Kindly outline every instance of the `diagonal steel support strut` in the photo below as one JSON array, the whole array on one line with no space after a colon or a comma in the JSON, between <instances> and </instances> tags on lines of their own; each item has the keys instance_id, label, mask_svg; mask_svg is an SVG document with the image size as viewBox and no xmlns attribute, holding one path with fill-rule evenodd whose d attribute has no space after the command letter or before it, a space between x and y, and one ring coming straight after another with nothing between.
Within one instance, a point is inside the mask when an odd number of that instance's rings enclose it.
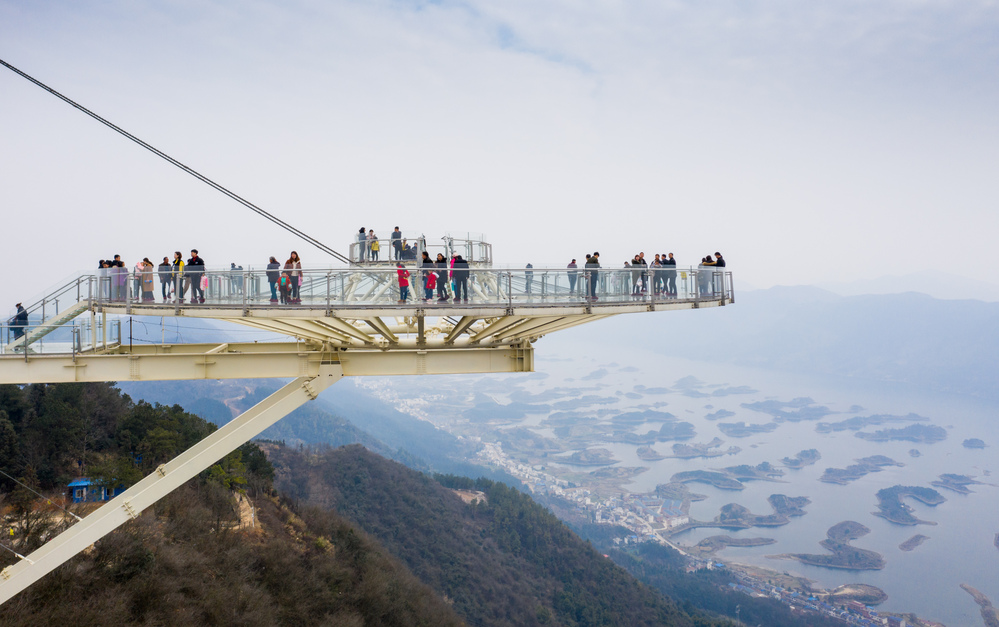
<instances>
[{"instance_id":1,"label":"diagonal steel support strut","mask_svg":"<svg viewBox=\"0 0 999 627\"><path fill-rule=\"evenodd\" d=\"M313 399L343 376L342 369L337 365L320 365L320 374L314 377L301 377L294 380L169 462L38 549L19 562L4 569L0 574L0 605L98 540L126 522L137 517L141 512L172 491L300 406Z\"/></svg>"}]
</instances>

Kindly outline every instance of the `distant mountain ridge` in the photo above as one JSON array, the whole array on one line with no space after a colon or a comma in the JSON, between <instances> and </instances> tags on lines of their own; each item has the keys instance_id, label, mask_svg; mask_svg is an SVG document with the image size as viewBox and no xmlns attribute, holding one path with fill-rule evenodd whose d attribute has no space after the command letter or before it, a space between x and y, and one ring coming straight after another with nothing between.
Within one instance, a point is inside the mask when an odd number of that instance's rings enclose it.
<instances>
[{"instance_id":1,"label":"distant mountain ridge","mask_svg":"<svg viewBox=\"0 0 999 627\"><path fill-rule=\"evenodd\" d=\"M290 445L325 445L334 447L357 443L381 455L419 470L461 474L474 477L485 476L517 486L520 482L504 473L463 461L474 456L477 445L457 438L429 423L400 412L388 404L357 388L351 380L345 379L325 392L320 398L297 409L263 432L260 437L267 440L282 441ZM167 405L179 404L216 425L222 425L263 399L282 385L281 381L248 379L227 381L139 382L120 382L117 387L134 398Z\"/></svg>"},{"instance_id":2,"label":"distant mountain ridge","mask_svg":"<svg viewBox=\"0 0 999 627\"><path fill-rule=\"evenodd\" d=\"M899 276L889 276L865 277L848 281L828 282L816 284L821 288L843 296L890 294L899 294L909 292L921 293L941 300L980 300L990 302L999 301L999 285L991 277L985 276L974 279L930 268Z\"/></svg>"}]
</instances>

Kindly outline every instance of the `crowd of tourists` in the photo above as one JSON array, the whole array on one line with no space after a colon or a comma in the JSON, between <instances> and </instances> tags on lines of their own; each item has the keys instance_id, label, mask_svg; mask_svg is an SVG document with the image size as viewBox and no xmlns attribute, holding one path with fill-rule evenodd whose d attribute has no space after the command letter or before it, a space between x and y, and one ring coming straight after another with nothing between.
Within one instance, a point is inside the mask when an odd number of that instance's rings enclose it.
<instances>
[{"instance_id":1,"label":"crowd of tourists","mask_svg":"<svg viewBox=\"0 0 999 627\"><path fill-rule=\"evenodd\" d=\"M187 260L179 250L156 265L147 257L136 263L131 273L119 254L98 263L99 288L102 299L115 301L136 300L154 303L157 278L162 302L204 303L208 282L205 262L196 249L192 249ZM598 300L601 289L615 295L628 294L639 300L649 295L660 298L677 298L677 261L673 253L655 254L650 263L642 251L626 262L622 271L610 271L601 269L599 251L586 255L582 267L573 258L566 268L569 296L579 295L589 300ZM458 253L449 258L440 252L432 259L429 253L410 245L396 226L389 241L398 283L400 304L416 299L441 303L468 303L471 275L469 263ZM266 268L266 278L269 285L271 304L300 305L303 278L302 261L296 251L292 251L283 263L271 255ZM710 295L721 288L713 283L715 273L706 270L726 267L726 262L720 252L701 258L695 278L698 295ZM373 229L361 228L358 233L358 255L365 261L378 261L382 246ZM232 295L245 293L243 267L232 263L227 274ZM18 302L17 313L7 322L16 339L23 335L28 322L28 313ZM528 263L522 272L524 293L532 295L534 274L532 264ZM415 278L406 266L407 261L417 262L412 265Z\"/></svg>"},{"instance_id":2,"label":"crowd of tourists","mask_svg":"<svg viewBox=\"0 0 999 627\"><path fill-rule=\"evenodd\" d=\"M163 302L186 301L189 292L191 304L205 304L205 293L209 284L204 261L196 249L192 249L190 257L185 261L181 252L175 252L172 259L163 256L162 262L155 267L147 256L137 263L131 275L132 284L131 297L145 302L155 302L155 284L158 277ZM270 256L266 274L270 287L270 303L299 304L302 273L301 259L296 251L292 251L283 265L274 256ZM101 293L104 300L123 301L129 298L129 270L118 254L110 260L100 260L98 273ZM234 295L243 293L243 268L231 262L229 274L230 289Z\"/></svg>"}]
</instances>

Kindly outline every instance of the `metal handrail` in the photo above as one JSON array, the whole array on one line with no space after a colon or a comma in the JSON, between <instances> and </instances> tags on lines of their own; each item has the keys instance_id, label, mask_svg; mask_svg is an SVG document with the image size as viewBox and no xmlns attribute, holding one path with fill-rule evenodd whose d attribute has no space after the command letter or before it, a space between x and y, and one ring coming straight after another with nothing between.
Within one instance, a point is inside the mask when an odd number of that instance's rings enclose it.
<instances>
[{"instance_id":1,"label":"metal handrail","mask_svg":"<svg viewBox=\"0 0 999 627\"><path fill-rule=\"evenodd\" d=\"M410 303L425 308L443 304L440 294L445 293L452 302L460 282L467 286L468 300L479 305L524 306L544 306L592 302L617 303L647 300L651 303L673 300L731 300L734 296L732 273L727 268L703 267L598 268L467 268L464 282L461 270L404 263L404 268L410 272ZM138 307L179 306L191 304L192 292L196 292L199 305L203 294L206 303L250 309L262 307L307 305L328 310L336 306L399 306L398 267L355 266L350 268L303 269L288 273L291 280L289 292L282 298L277 286L272 293L270 279L285 273L283 268L273 271L262 269L237 270L213 268L171 276L167 300L162 297L162 283L158 275L127 274L81 277L80 282L89 281L93 304L100 306L123 306L128 314ZM429 296L424 292L427 275L432 273L436 283L444 282L445 288ZM136 293L135 285L144 285L143 293Z\"/></svg>"}]
</instances>

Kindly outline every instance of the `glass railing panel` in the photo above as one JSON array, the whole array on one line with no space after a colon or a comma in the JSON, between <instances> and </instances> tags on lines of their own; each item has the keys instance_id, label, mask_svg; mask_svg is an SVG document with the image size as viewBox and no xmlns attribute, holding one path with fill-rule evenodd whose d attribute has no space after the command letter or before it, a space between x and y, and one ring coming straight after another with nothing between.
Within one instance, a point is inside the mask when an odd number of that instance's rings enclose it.
<instances>
[{"instance_id":1,"label":"glass railing panel","mask_svg":"<svg viewBox=\"0 0 999 627\"><path fill-rule=\"evenodd\" d=\"M401 298L398 267L386 264L334 269L304 268L296 272L270 271L263 267L238 270L209 268L168 275L102 271L81 278L60 299L50 298L31 317L37 324L53 318L54 314L75 303L78 288L82 299L100 305L148 306L165 304L175 306L205 303L238 307L307 306L312 308L398 305ZM407 302L434 305L456 299L487 305L529 305L578 304L594 299L598 302L619 303L649 300L685 300L733 298L731 272L711 267L588 268L584 265L576 268L456 268L405 262L403 270L408 274ZM281 287L285 274L289 280Z\"/></svg>"}]
</instances>

